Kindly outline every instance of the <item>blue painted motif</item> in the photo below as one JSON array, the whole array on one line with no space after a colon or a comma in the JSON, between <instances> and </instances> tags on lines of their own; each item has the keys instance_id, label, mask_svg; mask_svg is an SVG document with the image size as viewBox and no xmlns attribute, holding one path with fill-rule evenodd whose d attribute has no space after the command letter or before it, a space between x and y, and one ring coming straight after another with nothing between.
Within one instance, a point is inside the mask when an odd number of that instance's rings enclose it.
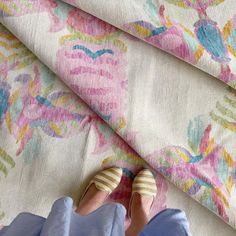
<instances>
[{"instance_id":1,"label":"blue painted motif","mask_svg":"<svg viewBox=\"0 0 236 236\"><path fill-rule=\"evenodd\" d=\"M39 103L48 107L51 107L52 105L50 101L43 97L38 95L37 97L36 95L36 99Z\"/></svg>"},{"instance_id":2,"label":"blue painted motif","mask_svg":"<svg viewBox=\"0 0 236 236\"><path fill-rule=\"evenodd\" d=\"M167 27L163 26L158 28L157 28L151 32L151 36L159 35L160 34L166 31L167 29Z\"/></svg>"},{"instance_id":3,"label":"blue painted motif","mask_svg":"<svg viewBox=\"0 0 236 236\"><path fill-rule=\"evenodd\" d=\"M0 90L0 124L2 120L5 113L6 113L8 106L8 94L5 90L1 89Z\"/></svg>"},{"instance_id":4,"label":"blue painted motif","mask_svg":"<svg viewBox=\"0 0 236 236\"><path fill-rule=\"evenodd\" d=\"M221 33L216 24L214 21L207 19L201 19L194 24L195 28L196 35L199 41L204 48L205 48L215 61L222 62L226 62L230 61L227 50L222 37Z\"/></svg>"},{"instance_id":5,"label":"blue painted motif","mask_svg":"<svg viewBox=\"0 0 236 236\"><path fill-rule=\"evenodd\" d=\"M93 59L95 59L103 55L103 54L107 54L105 53L113 55L115 53L110 49L105 49L99 50L95 52L93 52L89 49L82 45L74 45L73 48L75 50L80 50L84 51L87 55Z\"/></svg>"}]
</instances>

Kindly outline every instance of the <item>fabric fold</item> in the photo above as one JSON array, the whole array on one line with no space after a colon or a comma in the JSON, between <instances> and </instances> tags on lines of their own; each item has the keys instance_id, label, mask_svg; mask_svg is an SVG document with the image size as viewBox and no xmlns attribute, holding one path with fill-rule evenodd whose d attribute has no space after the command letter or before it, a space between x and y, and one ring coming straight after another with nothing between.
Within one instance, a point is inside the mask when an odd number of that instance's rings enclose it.
<instances>
[{"instance_id":1,"label":"fabric fold","mask_svg":"<svg viewBox=\"0 0 236 236\"><path fill-rule=\"evenodd\" d=\"M80 0L62 0L73 5L123 30L148 43L189 63L219 79L233 88L236 88L236 48L235 44L236 38L236 5L234 0L208 0L206 1L202 0L198 1L192 0L149 0L113 1L108 3L104 0L94 0L90 1Z\"/></svg>"},{"instance_id":2,"label":"fabric fold","mask_svg":"<svg viewBox=\"0 0 236 236\"><path fill-rule=\"evenodd\" d=\"M49 198L54 202L55 197L62 197L61 189L72 187L75 192L75 196L83 192L82 184L88 176L102 168L118 165L124 169L124 174L120 186L109 200L120 201L127 206L131 192L130 186L134 175L148 164L140 157L95 113L76 95L69 89L16 38L0 24L1 52L1 72L0 88L1 102L0 162L0 174L4 174L7 180L1 182L1 198L7 203L2 206L8 213L8 217L14 217L19 207L25 209L30 206L31 211L38 211L41 215ZM157 184L161 197L156 200L153 214L165 208L166 196L168 187L166 181L161 175L157 174ZM64 203L69 206L73 203L70 199ZM1 211L1 219L5 217L5 213ZM110 157L116 157L116 160L110 160ZM21 158L17 164L16 158ZM14 198L15 204L11 203Z\"/></svg>"}]
</instances>

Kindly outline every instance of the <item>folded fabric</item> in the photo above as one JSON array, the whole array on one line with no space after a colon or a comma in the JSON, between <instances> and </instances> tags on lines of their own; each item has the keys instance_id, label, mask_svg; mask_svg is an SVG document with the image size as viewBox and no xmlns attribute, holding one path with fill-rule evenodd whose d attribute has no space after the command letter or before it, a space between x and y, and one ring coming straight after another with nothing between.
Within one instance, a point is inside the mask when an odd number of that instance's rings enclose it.
<instances>
[{"instance_id":1,"label":"folded fabric","mask_svg":"<svg viewBox=\"0 0 236 236\"><path fill-rule=\"evenodd\" d=\"M93 0L89 1L81 0L63 0L63 1L78 7L87 12L143 40L148 43L169 53L183 60L216 77L233 88L236 88L236 11L236 4L234 0L159 0L144 0L116 1L108 2L104 0Z\"/></svg>"},{"instance_id":2,"label":"folded fabric","mask_svg":"<svg viewBox=\"0 0 236 236\"><path fill-rule=\"evenodd\" d=\"M142 157L137 160L134 154L123 157L123 152L114 147L117 139L111 138L112 131L107 129L104 123L100 126L95 126L97 140L95 152L100 153L111 147L119 153L120 157L112 155L106 159L105 163L121 165L123 159L130 164L138 163L139 167L147 164L156 172L161 173L189 195L220 216L228 223L235 227L235 211L236 207L234 199L235 185L235 119L235 91L227 89L223 83L218 82L209 76L166 55L143 42L137 40L116 28L77 8L72 7L59 1L25 1L29 4L13 1L2 1L2 15L1 22L11 31L40 59L48 66L96 113L131 147ZM64 113L58 116L57 112L46 114L55 104L66 101L62 95L55 96L46 91L44 96L38 96L38 73L37 66L34 70L34 82L26 75L21 75L15 80L21 82L25 86L24 93L32 93L34 99L22 97L25 105L34 104L42 106L42 110L35 106L27 106L26 112L21 113L22 108L18 110L19 114L29 114L38 117L19 119L16 127L9 125L13 120L4 106L3 109L4 119L12 131L20 145L17 155L21 154L32 140L32 130L36 127L49 136L58 137L65 137L69 130L59 118L63 118L85 124L92 115L72 113ZM19 67L22 57L24 63L33 63L34 57L24 58L24 54L17 54L19 62L11 55L5 59L3 66L4 79L8 77L8 72ZM13 44L5 46L5 50L19 47ZM96 3L91 3L91 9L96 9ZM9 86L4 83L3 88L8 91ZM8 92L4 92L4 97L9 97ZM11 105L17 96L10 99ZM70 127L76 127L73 121ZM34 143L39 143L37 138ZM27 156L34 151L29 151ZM76 128L71 129L76 132Z\"/></svg>"}]
</instances>

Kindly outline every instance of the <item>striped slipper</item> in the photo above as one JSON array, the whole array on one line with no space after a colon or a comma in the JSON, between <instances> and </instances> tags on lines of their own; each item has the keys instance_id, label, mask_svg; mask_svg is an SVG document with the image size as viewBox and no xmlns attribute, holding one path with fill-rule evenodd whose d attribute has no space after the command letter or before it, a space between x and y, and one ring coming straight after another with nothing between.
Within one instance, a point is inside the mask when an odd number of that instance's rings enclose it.
<instances>
[{"instance_id":1,"label":"striped slipper","mask_svg":"<svg viewBox=\"0 0 236 236\"><path fill-rule=\"evenodd\" d=\"M97 189L101 191L105 191L108 192L108 196L111 192L113 192L115 188L117 188L121 180L123 172L122 168L114 167L102 171L95 175L91 181L90 182L80 200L81 201L87 192L89 188L93 183Z\"/></svg>"},{"instance_id":2,"label":"striped slipper","mask_svg":"<svg viewBox=\"0 0 236 236\"><path fill-rule=\"evenodd\" d=\"M90 182L89 185L94 184L95 184L96 188L102 191L105 191L109 193L109 194L115 190L118 186L121 180L123 171L122 172L122 168L114 167L102 171L100 172L96 175L94 177Z\"/></svg>"},{"instance_id":3,"label":"striped slipper","mask_svg":"<svg viewBox=\"0 0 236 236\"><path fill-rule=\"evenodd\" d=\"M155 198L157 194L157 190L156 183L155 179L151 171L147 169L143 169L138 173L134 179L132 187L132 196L130 201L129 214L130 218L131 216L131 206L133 194L136 193L140 194L142 196L148 196L153 197L153 201L150 210L151 211Z\"/></svg>"},{"instance_id":4,"label":"striped slipper","mask_svg":"<svg viewBox=\"0 0 236 236\"><path fill-rule=\"evenodd\" d=\"M132 187L132 194L136 192L140 194L141 195L156 197L157 191L156 182L154 177L151 171L147 169L144 169L138 173L134 179Z\"/></svg>"}]
</instances>

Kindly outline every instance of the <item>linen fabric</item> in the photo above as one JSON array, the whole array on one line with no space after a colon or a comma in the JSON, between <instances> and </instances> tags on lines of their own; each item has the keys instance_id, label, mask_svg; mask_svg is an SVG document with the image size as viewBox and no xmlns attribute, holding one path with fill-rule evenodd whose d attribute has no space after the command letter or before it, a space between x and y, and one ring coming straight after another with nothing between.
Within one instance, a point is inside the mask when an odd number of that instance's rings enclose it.
<instances>
[{"instance_id":1,"label":"linen fabric","mask_svg":"<svg viewBox=\"0 0 236 236\"><path fill-rule=\"evenodd\" d=\"M68 2L75 7L59 1L46 0L30 1L2 1L0 6L1 12L1 52L1 107L0 111L1 139L1 173L6 176L1 182L1 217L7 222L23 209L44 214L55 199L70 192L75 198L80 193L76 190L79 185L100 167L119 166L123 167L125 173L121 189L110 197L114 200L128 202L132 180L136 172L145 167L151 168L157 175L157 186L162 194L157 200L153 215L167 205L177 208L184 208L196 232L205 232L210 236L230 228L221 227L217 220L196 207L192 216L192 200L186 197L158 175L163 175L185 193L219 216L227 223L235 227L235 113L235 92L232 78L227 83L231 89L225 84L189 65L164 53L144 42L95 17L95 15L113 24L107 17L116 9L122 17L118 19L126 21L127 15L122 13L119 2L111 8L111 4L103 5L102 1L78 2ZM163 7L156 2L148 1L148 11L162 15L166 21L161 25L157 22L150 35L146 36L152 27L146 23L134 22L140 16L144 17L142 4L136 3L134 10L137 18L125 23L131 31L144 32L145 42L154 40L157 44L174 34L174 39L182 37L178 27L183 28L181 8L188 3L180 1L178 5L165 1L164 6L170 12L174 9L177 25L166 17ZM210 58L206 43L198 41L188 29L185 37L191 36L198 45L180 42L180 52L188 52L189 45L197 50L188 54L199 58L196 66L215 76L222 71L234 78L234 56L230 50L231 43L222 48L224 53ZM208 3L205 16L209 18L216 8L225 7L225 12L231 15L232 1L212 1L212 7ZM201 21L199 27L204 21L208 30L212 25L212 32L220 32L211 24L213 20ZM204 221L205 217L217 223L208 231L203 229L210 226ZM229 24L229 40L233 39L234 25L232 20ZM166 50L179 52L172 44ZM196 21L195 14L189 25ZM134 1L129 1L126 6L131 6ZM11 31L18 39L8 32L4 27ZM15 203L15 195L21 204ZM215 60L227 59L224 63ZM177 56L188 62L188 58ZM127 30L114 22L120 29ZM92 15L82 11L78 6Z\"/></svg>"}]
</instances>

